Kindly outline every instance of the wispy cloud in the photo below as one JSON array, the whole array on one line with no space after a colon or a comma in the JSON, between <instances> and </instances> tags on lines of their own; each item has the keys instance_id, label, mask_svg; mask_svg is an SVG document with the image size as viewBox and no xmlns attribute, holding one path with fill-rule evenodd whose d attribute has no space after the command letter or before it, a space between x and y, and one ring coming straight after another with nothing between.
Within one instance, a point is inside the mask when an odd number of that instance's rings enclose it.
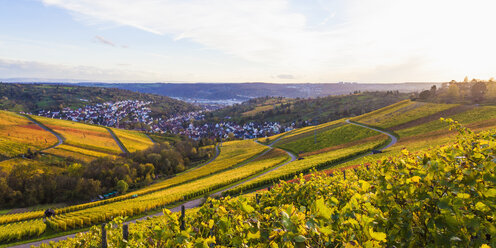
<instances>
[{"instance_id":1,"label":"wispy cloud","mask_svg":"<svg viewBox=\"0 0 496 248\"><path fill-rule=\"evenodd\" d=\"M98 80L109 81L122 80L126 79L130 81L134 80L139 81L153 80L160 76L154 73L148 72L130 70L129 68L123 69L118 69L110 68L108 69L90 66L72 66L56 64L46 63L36 61L16 60L0 58L0 74L2 78L49 78L63 78L83 81L90 80Z\"/></svg>"},{"instance_id":2,"label":"wispy cloud","mask_svg":"<svg viewBox=\"0 0 496 248\"><path fill-rule=\"evenodd\" d=\"M276 76L278 77L276 78L281 79L295 79L295 76L290 74L281 74Z\"/></svg>"},{"instance_id":3,"label":"wispy cloud","mask_svg":"<svg viewBox=\"0 0 496 248\"><path fill-rule=\"evenodd\" d=\"M116 45L112 42L106 39L101 36L97 36L99 35L95 36L95 40L103 44L108 45L115 47Z\"/></svg>"},{"instance_id":4,"label":"wispy cloud","mask_svg":"<svg viewBox=\"0 0 496 248\"><path fill-rule=\"evenodd\" d=\"M159 35L166 35L179 42L186 39L218 52L253 63L258 72L270 76L289 71L299 75L315 75L301 80L346 81L350 78L339 78L347 75L355 80L380 82L384 77L393 80L438 80L449 75L456 78L466 74L485 76L494 73L493 60L496 54L493 42L496 36L493 31L496 21L492 12L496 7L496 3L491 0L475 0L468 2L464 0L372 0L368 1L352 0L318 1L330 15L320 25L310 26L305 15L292 6L290 0L253 0L249 1L215 0L207 1L195 0L41 0L47 5L60 7L70 11L92 25L103 22L132 27ZM405 74L397 75L393 78L385 74L389 70L381 69L382 73L372 73L379 68L396 68L418 59L422 61ZM99 42L115 46L113 42L100 37ZM425 74L426 71L436 71L438 74Z\"/></svg>"}]
</instances>

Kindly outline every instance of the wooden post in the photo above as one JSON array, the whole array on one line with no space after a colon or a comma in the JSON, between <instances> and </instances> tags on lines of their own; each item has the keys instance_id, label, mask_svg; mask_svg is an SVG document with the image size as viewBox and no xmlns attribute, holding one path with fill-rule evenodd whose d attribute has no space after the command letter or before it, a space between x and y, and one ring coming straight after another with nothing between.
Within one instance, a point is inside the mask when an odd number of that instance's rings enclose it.
<instances>
[{"instance_id":1,"label":"wooden post","mask_svg":"<svg viewBox=\"0 0 496 248\"><path fill-rule=\"evenodd\" d=\"M123 227L123 239L127 241L128 241L129 232L129 228L128 224L124 224Z\"/></svg>"},{"instance_id":2,"label":"wooden post","mask_svg":"<svg viewBox=\"0 0 496 248\"><path fill-rule=\"evenodd\" d=\"M105 227L105 223L104 222L101 226L101 247L103 248L107 248L107 235Z\"/></svg>"},{"instance_id":3,"label":"wooden post","mask_svg":"<svg viewBox=\"0 0 496 248\"><path fill-rule=\"evenodd\" d=\"M260 203L260 197L258 193L256 195L256 202L258 206Z\"/></svg>"},{"instance_id":4,"label":"wooden post","mask_svg":"<svg viewBox=\"0 0 496 248\"><path fill-rule=\"evenodd\" d=\"M181 224L180 228L181 230L185 230L185 207L183 204L181 207Z\"/></svg>"},{"instance_id":5,"label":"wooden post","mask_svg":"<svg viewBox=\"0 0 496 248\"><path fill-rule=\"evenodd\" d=\"M346 172L347 171L343 170L343 175L345 181L346 179Z\"/></svg>"}]
</instances>

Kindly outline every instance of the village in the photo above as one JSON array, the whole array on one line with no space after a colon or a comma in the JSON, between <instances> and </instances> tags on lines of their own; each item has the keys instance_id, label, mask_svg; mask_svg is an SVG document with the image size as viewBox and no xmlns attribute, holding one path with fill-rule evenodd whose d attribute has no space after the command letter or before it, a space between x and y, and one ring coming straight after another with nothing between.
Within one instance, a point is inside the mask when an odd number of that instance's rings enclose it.
<instances>
[{"instance_id":1,"label":"village","mask_svg":"<svg viewBox=\"0 0 496 248\"><path fill-rule=\"evenodd\" d=\"M200 110L172 116L168 119L154 118L150 115L151 111L149 106L152 102L147 102L135 100L124 100L126 101L109 102L93 105L88 105L77 109L65 108L59 111L42 110L36 113L37 115L52 118L68 120L119 128L133 129L155 133L166 133L178 135L183 135L196 140L203 138L209 138L214 139L218 138L225 139L229 138L242 139L247 139L264 137L283 132L292 130L294 126L284 127L277 122L271 122L257 123L251 122L241 125L231 121L226 117L226 121L214 123L202 123L208 110Z\"/></svg>"}]
</instances>

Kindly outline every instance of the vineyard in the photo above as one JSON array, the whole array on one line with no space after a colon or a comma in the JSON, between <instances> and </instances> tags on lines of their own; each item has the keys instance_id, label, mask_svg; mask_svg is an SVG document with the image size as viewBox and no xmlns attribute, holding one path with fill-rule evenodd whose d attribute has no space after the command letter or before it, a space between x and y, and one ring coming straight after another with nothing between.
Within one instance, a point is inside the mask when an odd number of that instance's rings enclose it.
<instances>
[{"instance_id":1,"label":"vineyard","mask_svg":"<svg viewBox=\"0 0 496 248\"><path fill-rule=\"evenodd\" d=\"M281 182L269 190L245 197L210 199L199 209L187 212L184 218L177 214L164 209L164 215L129 225L129 238L124 240L122 234L122 218L106 225L108 247L193 247L206 247L210 245L232 247L424 247L487 247L496 245L496 229L493 218L496 213L496 187L495 166L496 132L492 131L476 134L453 122L452 126L461 133L455 144L413 154L404 149L396 156L382 159L367 166L345 171L336 171L330 176L316 174L307 181L301 176L298 183ZM89 232L79 233L76 237L56 243L42 245L42 247L98 247L101 243L101 228L94 227Z\"/></svg>"},{"instance_id":2,"label":"vineyard","mask_svg":"<svg viewBox=\"0 0 496 248\"><path fill-rule=\"evenodd\" d=\"M4 111L0 111L0 157L10 158L27 153L29 149L33 152L51 147L57 143L57 138L52 134L24 117L11 112Z\"/></svg>"},{"instance_id":3,"label":"vineyard","mask_svg":"<svg viewBox=\"0 0 496 248\"><path fill-rule=\"evenodd\" d=\"M136 131L127 130L121 129L111 128L111 129L117 136L129 152L134 152L140 150L144 150L153 145L153 142L146 135L146 134Z\"/></svg>"},{"instance_id":4,"label":"vineyard","mask_svg":"<svg viewBox=\"0 0 496 248\"><path fill-rule=\"evenodd\" d=\"M0 215L0 230L15 226L15 235L0 236L0 243L10 243L35 237L85 228L125 216L134 218L156 212L180 202L194 202L199 205L203 196L220 194L227 197L221 200L212 200L198 209L189 211L187 222L190 229L176 233L178 216L165 211L165 217L159 217L131 226L130 243L137 246L149 246L150 239L165 246L176 246L177 240L187 240L190 244L209 243L228 246L258 246L260 242L269 240L276 244L285 244L315 246L340 246L346 244L359 244L363 246L404 246L401 236L413 232L394 225L397 220L412 215L384 207L384 202L391 201L391 195L384 190L406 195L421 202L411 186L425 179L429 187L450 172L444 171L434 173L430 167L445 163L446 168L458 168L452 163L471 162L455 152L461 152L460 144L470 139L491 146L492 133L473 134L456 125L466 135L457 141L452 132L446 129L448 124L426 118L454 107L454 105L417 103L408 100L389 107L355 118L380 127L406 127L394 130L400 137L399 142L385 150L385 154L368 154L371 150L383 147L391 141L390 137L368 128L346 123L342 120L306 127L270 137L264 143L274 143L274 149L251 140L231 141L219 144L220 154L212 161L143 188L108 199L55 209L56 215L42 223L43 210L16 214ZM494 115L496 108L487 106L454 113L450 117L478 130L486 130L496 126ZM74 124L61 128L47 122L42 122L67 138L65 143L57 149L95 158L107 154L117 154L97 147L97 138L89 142L91 148L77 145L77 135L72 134L72 144L64 134ZM142 133L112 129L127 149L139 149L152 145L151 140ZM421 228L443 228L437 212L429 204L429 213L425 213L413 202L394 199L397 204L412 204L411 212L417 217L407 223L414 232L419 232L420 220L424 221L422 214L435 215L434 226ZM90 246L99 242L99 230L93 227L89 233L78 235L78 241ZM109 241L118 246L123 239L116 225L109 226ZM248 193L271 185L277 185L258 199L253 198L253 193L233 198L228 197ZM316 170L324 170L323 175L301 178L295 183L285 183L279 180L289 180ZM420 246L433 243L444 234L440 231L440 237L412 241ZM301 152L298 160L289 162L288 150ZM95 126L80 124L85 126L87 135L97 136ZM153 236L151 227L161 228L168 235ZM450 161L441 161L440 151L448 152ZM61 246L73 244L71 240L56 244ZM400 188L396 190L385 186L385 182ZM99 133L108 135L118 148L109 131ZM485 146L472 152L489 151ZM402 113L406 115L406 122L398 117ZM402 125L416 120L415 126ZM467 234L463 237L455 236L463 241L467 240ZM204 234L208 228L213 235ZM385 179L386 174L396 179ZM494 207L484 201L485 207ZM225 215L238 217L225 219ZM347 169L345 173L335 168ZM293 224L281 226L286 221ZM451 162L451 156L459 157ZM405 174L405 168L413 174Z\"/></svg>"},{"instance_id":5,"label":"vineyard","mask_svg":"<svg viewBox=\"0 0 496 248\"><path fill-rule=\"evenodd\" d=\"M116 142L112 137L108 130L103 127L75 122L48 118L36 116L30 116L55 132L61 135L64 139L64 146L61 146L47 150L46 152L56 155L67 157L71 156L86 161L88 161L98 157L113 155L117 155L122 152Z\"/></svg>"},{"instance_id":6,"label":"vineyard","mask_svg":"<svg viewBox=\"0 0 496 248\"><path fill-rule=\"evenodd\" d=\"M316 135L308 136L289 142L287 141L291 138L284 138L279 142L277 143L277 147L287 150L291 151L297 154L316 151L327 148L359 140L377 135L378 133L372 130L349 124L347 125L341 125L336 127L329 130L324 131L320 132L316 131Z\"/></svg>"},{"instance_id":7,"label":"vineyard","mask_svg":"<svg viewBox=\"0 0 496 248\"><path fill-rule=\"evenodd\" d=\"M368 113L353 119L355 121L366 124L383 128L390 128L423 117L431 115L436 113L457 106L454 104L438 104L432 103L414 102L406 100L396 104Z\"/></svg>"}]
</instances>

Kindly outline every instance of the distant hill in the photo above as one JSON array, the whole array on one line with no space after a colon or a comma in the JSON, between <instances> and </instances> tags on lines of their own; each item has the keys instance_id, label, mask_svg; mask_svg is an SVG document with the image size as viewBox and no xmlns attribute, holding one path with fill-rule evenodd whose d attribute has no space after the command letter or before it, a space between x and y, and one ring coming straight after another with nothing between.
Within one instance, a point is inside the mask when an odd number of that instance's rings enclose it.
<instances>
[{"instance_id":1,"label":"distant hill","mask_svg":"<svg viewBox=\"0 0 496 248\"><path fill-rule=\"evenodd\" d=\"M278 122L285 126L294 123L297 127L312 123L322 123L348 117L357 116L389 105L409 98L410 94L397 91L381 91L376 92L367 92L342 95L300 99L277 97L263 97L257 98L214 111L206 114L206 122L218 122L227 118L239 123L254 122Z\"/></svg>"},{"instance_id":2,"label":"distant hill","mask_svg":"<svg viewBox=\"0 0 496 248\"><path fill-rule=\"evenodd\" d=\"M322 96L347 94L356 91L398 91L402 93L414 92L429 89L434 84L440 86L440 83L408 83L386 84L343 83L332 83L312 84L308 83L294 84L251 83L78 83L78 85L87 86L109 87L130 90L138 92L159 94L161 95L189 100L207 99L208 100L221 100L234 99L240 102L248 99L269 96L295 98L323 97Z\"/></svg>"},{"instance_id":3,"label":"distant hill","mask_svg":"<svg viewBox=\"0 0 496 248\"><path fill-rule=\"evenodd\" d=\"M123 89L96 87L90 87L68 84L3 83L0 83L0 109L15 111L34 112L41 110L59 110L66 107L75 108L111 101L134 100L151 101L151 115L155 117L169 116L173 114L192 111L199 108L189 103L161 95L137 92Z\"/></svg>"}]
</instances>

